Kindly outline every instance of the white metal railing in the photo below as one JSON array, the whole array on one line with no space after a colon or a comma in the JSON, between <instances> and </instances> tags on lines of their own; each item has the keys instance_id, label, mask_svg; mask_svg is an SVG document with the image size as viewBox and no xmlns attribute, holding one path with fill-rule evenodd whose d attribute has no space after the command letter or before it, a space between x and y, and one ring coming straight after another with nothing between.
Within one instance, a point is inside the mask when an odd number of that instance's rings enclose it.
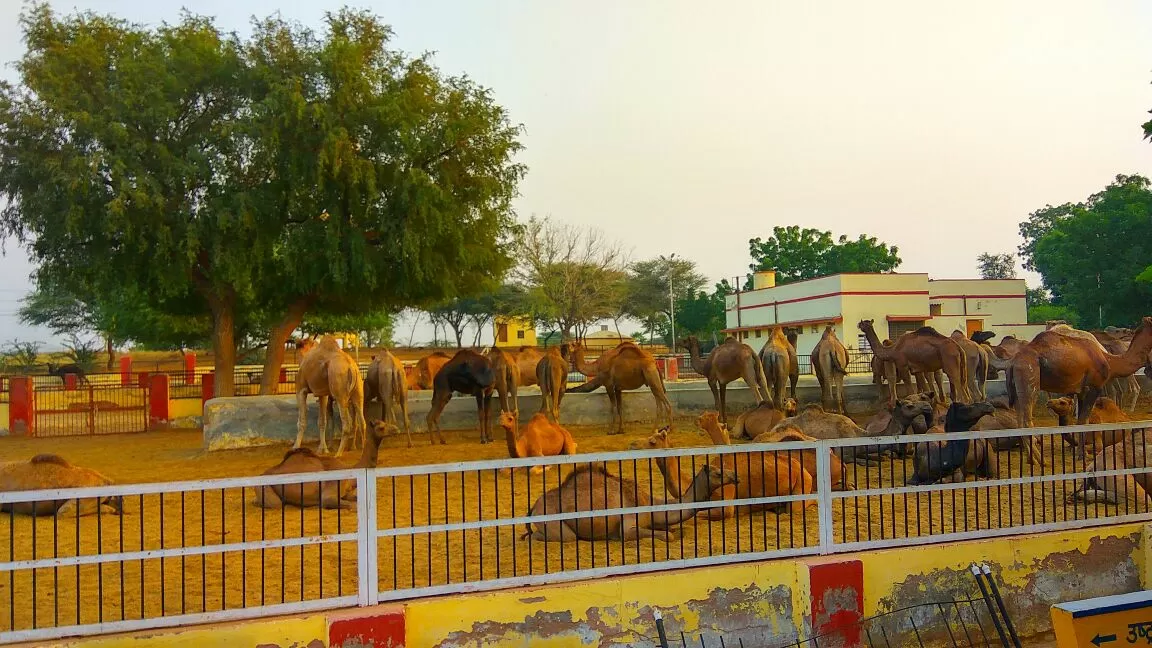
<instances>
[{"instance_id":1,"label":"white metal railing","mask_svg":"<svg viewBox=\"0 0 1152 648\"><path fill-rule=\"evenodd\" d=\"M1144 435L1152 436L1152 421L1128 424L896 437L660 449L258 477L42 491L0 493L0 503L123 496L125 515L60 516L36 519L0 512L0 643L122 631L353 606L432 595L584 579L695 566L958 540L1152 519L1146 498L1111 506L1068 502L1070 493L1087 479L1122 479L1152 471L1143 457ZM710 522L699 515L680 525L680 537L548 543L522 534L527 525L583 520L626 521L653 514L717 512L720 502L617 502L611 499L666 492L657 460L679 463L684 482L706 463L723 465L746 477L779 458L789 467L814 463L816 475L797 492L751 486L721 505L734 507L728 520ZM860 453L940 440L996 440L1032 435L1040 442L1048 464L1044 471L1023 462L1020 450L996 453L1001 463L992 479L906 486L914 461L890 455L877 457L875 465L845 464L844 475L855 482L855 490L834 490L833 455L850 448ZM255 507L250 498L263 486L324 482L355 480L358 493L353 511ZM577 494L561 508L529 512L540 495L559 486L575 468L598 466L633 483ZM1127 429L1123 443L1113 447L1111 465L1092 466L1061 442L1061 435ZM795 507L790 516L746 510L766 506ZM1117 464L1128 449L1138 465ZM791 483L803 475L789 473L783 481ZM541 475L526 469L548 466Z\"/></svg>"}]
</instances>

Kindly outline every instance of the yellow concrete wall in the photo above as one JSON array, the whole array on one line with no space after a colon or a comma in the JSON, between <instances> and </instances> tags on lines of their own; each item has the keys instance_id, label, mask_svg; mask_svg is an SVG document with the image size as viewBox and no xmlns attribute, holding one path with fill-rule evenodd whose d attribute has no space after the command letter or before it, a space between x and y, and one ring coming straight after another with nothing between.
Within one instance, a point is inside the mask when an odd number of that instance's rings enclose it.
<instances>
[{"instance_id":1,"label":"yellow concrete wall","mask_svg":"<svg viewBox=\"0 0 1152 648\"><path fill-rule=\"evenodd\" d=\"M764 563L681 570L658 574L609 578L566 585L475 594L416 601L406 605L406 648L421 648L445 644L467 646L529 646L536 648L580 648L600 644L601 637L612 636L623 645L631 645L630 637L656 635L651 610L661 608L666 623L689 632L711 628L706 608L710 605L724 617L746 614L759 620L782 620L779 635L786 636L804 623L804 613L811 609L806 581L801 592L799 572L803 565L795 561L770 561ZM782 586L791 591L790 619L785 620L771 598L760 591Z\"/></svg>"},{"instance_id":2,"label":"yellow concrete wall","mask_svg":"<svg viewBox=\"0 0 1152 648\"><path fill-rule=\"evenodd\" d=\"M64 640L37 645L55 648L71 648L81 646L88 648L251 648L274 646L278 647L319 648L327 646L327 619L325 615L320 614L296 618L283 617L233 623L160 630L85 639Z\"/></svg>"},{"instance_id":3,"label":"yellow concrete wall","mask_svg":"<svg viewBox=\"0 0 1152 648\"><path fill-rule=\"evenodd\" d=\"M172 420L189 417L197 417L202 415L203 407L202 398L178 398L169 400L169 415Z\"/></svg>"},{"instance_id":4,"label":"yellow concrete wall","mask_svg":"<svg viewBox=\"0 0 1152 648\"><path fill-rule=\"evenodd\" d=\"M6 401L0 404L0 430L4 430L7 431L9 423L9 405Z\"/></svg>"},{"instance_id":5,"label":"yellow concrete wall","mask_svg":"<svg viewBox=\"0 0 1152 648\"><path fill-rule=\"evenodd\" d=\"M847 292L906 291L928 291L928 275L924 273L893 273L891 274L848 274L842 275L843 290Z\"/></svg>"},{"instance_id":6,"label":"yellow concrete wall","mask_svg":"<svg viewBox=\"0 0 1152 648\"><path fill-rule=\"evenodd\" d=\"M516 348L522 346L537 346L536 332L533 324L529 319L496 317L493 322L493 335L496 347L509 348ZM508 338L506 342L499 342L497 335L500 324L507 324ZM518 336L520 331L524 334L523 339Z\"/></svg>"}]
</instances>

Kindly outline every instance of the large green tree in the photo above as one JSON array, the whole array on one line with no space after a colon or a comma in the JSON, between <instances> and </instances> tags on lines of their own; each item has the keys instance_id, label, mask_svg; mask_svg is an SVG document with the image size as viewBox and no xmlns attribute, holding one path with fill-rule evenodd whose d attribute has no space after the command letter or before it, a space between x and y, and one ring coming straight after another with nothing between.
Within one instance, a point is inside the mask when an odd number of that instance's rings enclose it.
<instances>
[{"instance_id":1,"label":"large green tree","mask_svg":"<svg viewBox=\"0 0 1152 648\"><path fill-rule=\"evenodd\" d=\"M679 303L686 299L694 299L696 295L707 283L706 277L698 271L695 261L672 256L648 259L631 263L628 268L626 298L622 305L623 314L640 321L649 332L656 332L660 320L667 322L670 315L670 295L676 304L677 322L679 328Z\"/></svg>"},{"instance_id":2,"label":"large green tree","mask_svg":"<svg viewBox=\"0 0 1152 648\"><path fill-rule=\"evenodd\" d=\"M1003 254L981 253L977 259L979 271L982 279L1012 279L1016 277L1015 262L1015 256L1012 254Z\"/></svg>"},{"instance_id":3,"label":"large green tree","mask_svg":"<svg viewBox=\"0 0 1152 648\"><path fill-rule=\"evenodd\" d=\"M21 84L0 87L0 192L9 201L0 221L0 233L17 237L41 266L91 285L130 287L161 312L210 314L220 396L232 394L238 323L262 321L269 325L263 390L272 390L287 340L309 311L346 316L439 301L468 291L510 266L506 237L512 225L511 203L525 169L514 161L520 132L487 90L464 78L444 76L424 57L410 58L390 47L391 30L371 14L344 10L326 15L321 33L274 17L256 22L249 38L222 32L207 18L184 13L178 23L150 28L91 12L59 17L44 4L32 4L20 18L28 51L17 64Z\"/></svg>"},{"instance_id":4,"label":"large green tree","mask_svg":"<svg viewBox=\"0 0 1152 648\"><path fill-rule=\"evenodd\" d=\"M831 232L796 226L775 226L772 235L766 239L754 238L749 241L749 249L753 262L749 268L754 272L760 270L776 270L776 283L781 284L833 274L855 272L872 273L889 272L901 265L897 247L889 246L873 237L859 236L855 241L843 235L835 239Z\"/></svg>"},{"instance_id":5,"label":"large green tree","mask_svg":"<svg viewBox=\"0 0 1152 648\"><path fill-rule=\"evenodd\" d=\"M1049 206L1034 212L1019 226L1024 242L1019 248L1026 268L1038 271L1055 304L1070 308L1086 326L1132 326L1152 310L1152 285L1138 280L1152 258L1152 184L1141 175L1119 175L1107 187L1081 203Z\"/></svg>"}]
</instances>

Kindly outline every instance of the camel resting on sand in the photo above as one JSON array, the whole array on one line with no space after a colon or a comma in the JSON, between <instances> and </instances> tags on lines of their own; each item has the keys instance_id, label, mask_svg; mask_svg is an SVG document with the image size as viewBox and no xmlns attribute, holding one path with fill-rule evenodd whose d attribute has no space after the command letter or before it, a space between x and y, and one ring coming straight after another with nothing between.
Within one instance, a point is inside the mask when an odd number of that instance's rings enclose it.
<instances>
[{"instance_id":1,"label":"camel resting on sand","mask_svg":"<svg viewBox=\"0 0 1152 648\"><path fill-rule=\"evenodd\" d=\"M793 426L808 436L818 439L838 439L866 437L866 432L845 415L826 412L819 404L808 404L795 416L783 419L772 431L783 426ZM836 449L842 461L868 465L876 462L885 449L880 446L847 446Z\"/></svg>"},{"instance_id":2,"label":"camel resting on sand","mask_svg":"<svg viewBox=\"0 0 1152 648\"><path fill-rule=\"evenodd\" d=\"M788 425L760 435L753 439L753 443L777 443L795 441L809 442L818 440L805 434L797 428ZM829 466L832 477L832 491L855 490L855 483L848 477L845 465L836 454L829 450L830 460ZM802 450L801 455L801 462L807 472L815 479L817 474L815 450Z\"/></svg>"},{"instance_id":3,"label":"camel resting on sand","mask_svg":"<svg viewBox=\"0 0 1152 648\"><path fill-rule=\"evenodd\" d=\"M517 434L517 420L514 413L504 410L499 417L499 425L505 430L510 458L538 457L576 454L576 444L568 430L549 419L545 412L537 412L527 423L520 427L519 434ZM537 474L544 471L544 466L533 466L530 471Z\"/></svg>"},{"instance_id":4,"label":"camel resting on sand","mask_svg":"<svg viewBox=\"0 0 1152 648\"><path fill-rule=\"evenodd\" d=\"M1068 444L1077 448L1080 454L1094 454L1103 449L1121 441L1127 434L1122 430L1107 430L1090 433L1065 433L1061 435ZM1125 423L1131 420L1111 398L1101 395L1093 405L1086 424L1115 423ZM1060 427L1074 425L1077 403L1074 397L1065 396L1048 400L1047 408L1055 414Z\"/></svg>"},{"instance_id":5,"label":"camel resting on sand","mask_svg":"<svg viewBox=\"0 0 1152 648\"><path fill-rule=\"evenodd\" d=\"M24 462L15 462L0 464L0 492L13 492L37 490L107 486L113 484L112 480L93 470L73 465L56 454L39 454ZM0 512L34 516L65 515L86 515L97 512L119 514L123 512L123 498L119 496L76 498L64 500L49 500L7 503L0 505Z\"/></svg>"},{"instance_id":6,"label":"camel resting on sand","mask_svg":"<svg viewBox=\"0 0 1152 648\"><path fill-rule=\"evenodd\" d=\"M997 454L986 439L952 439L918 443L914 458L915 474L907 480L909 485L930 484L942 481L963 481L966 475L996 477L998 470ZM948 410L942 432L967 432L982 418L992 413L994 408L987 401L969 404L953 401Z\"/></svg>"},{"instance_id":7,"label":"camel resting on sand","mask_svg":"<svg viewBox=\"0 0 1152 648\"><path fill-rule=\"evenodd\" d=\"M256 491L254 505L265 508L278 508L287 504L299 507L351 508L356 499L356 481L352 479L333 481L315 481L264 486ZM373 422L360 458L353 466L342 466L332 458L320 456L308 448L299 448L288 451L280 463L264 472L263 475L278 475L320 472L350 468L376 468L379 445L388 430L397 431L394 425L378 420Z\"/></svg>"},{"instance_id":8,"label":"camel resting on sand","mask_svg":"<svg viewBox=\"0 0 1152 648\"><path fill-rule=\"evenodd\" d=\"M1118 475L1088 478L1065 500L1070 502L1077 501L1092 503L1119 504L1125 499L1137 504L1146 498L1152 498L1152 473L1129 475ZM1148 468L1152 459L1152 448L1148 448L1146 434L1127 434L1119 443L1099 451L1086 467L1084 471L1110 470L1139 468Z\"/></svg>"},{"instance_id":9,"label":"camel resting on sand","mask_svg":"<svg viewBox=\"0 0 1152 648\"><path fill-rule=\"evenodd\" d=\"M755 407L742 413L737 419L731 431L734 437L740 439L751 439L761 434L768 432L783 419L797 414L797 401L793 398L785 398L783 411L775 409L770 402L761 402Z\"/></svg>"},{"instance_id":10,"label":"camel resting on sand","mask_svg":"<svg viewBox=\"0 0 1152 648\"><path fill-rule=\"evenodd\" d=\"M683 499L656 500L641 490L635 482L609 473L600 463L576 468L561 484L540 496L529 511L530 516L562 512L578 512L653 505L706 501L717 486L737 484L737 477L732 471L719 469L709 464L701 467ZM672 528L696 516L702 509L685 509L673 511L646 513L622 516L590 517L527 524L527 531L520 537L550 542L568 542L580 540L602 540L615 539L624 541L651 538L667 541L680 535L680 530Z\"/></svg>"}]
</instances>

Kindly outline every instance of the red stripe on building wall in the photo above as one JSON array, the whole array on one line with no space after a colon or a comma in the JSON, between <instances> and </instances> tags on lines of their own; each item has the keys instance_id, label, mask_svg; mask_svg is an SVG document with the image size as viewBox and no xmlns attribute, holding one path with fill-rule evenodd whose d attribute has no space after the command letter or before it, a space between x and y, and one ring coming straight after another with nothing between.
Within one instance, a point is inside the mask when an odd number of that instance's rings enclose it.
<instances>
[{"instance_id":1,"label":"red stripe on building wall","mask_svg":"<svg viewBox=\"0 0 1152 648\"><path fill-rule=\"evenodd\" d=\"M986 294L979 294L977 295L931 295L929 299L1025 299L1027 295L1019 294L998 295Z\"/></svg>"},{"instance_id":2,"label":"red stripe on building wall","mask_svg":"<svg viewBox=\"0 0 1152 648\"><path fill-rule=\"evenodd\" d=\"M892 295L929 295L928 291L840 291L835 292L777 301L760 304L744 306L740 306L739 309L743 310L795 303L839 296L869 296Z\"/></svg>"}]
</instances>

